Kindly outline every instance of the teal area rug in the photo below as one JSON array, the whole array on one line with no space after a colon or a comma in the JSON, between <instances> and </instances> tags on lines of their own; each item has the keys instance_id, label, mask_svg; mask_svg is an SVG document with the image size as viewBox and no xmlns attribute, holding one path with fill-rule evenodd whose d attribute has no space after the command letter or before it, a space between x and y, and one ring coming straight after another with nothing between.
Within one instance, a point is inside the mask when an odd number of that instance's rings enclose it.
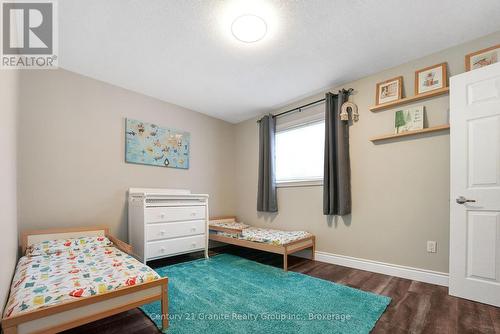
<instances>
[{"instance_id":1,"label":"teal area rug","mask_svg":"<svg viewBox=\"0 0 500 334\"><path fill-rule=\"evenodd\" d=\"M280 269L230 255L222 254L207 260L203 259L157 268L158 274L169 277L169 317L170 325L167 333L264 333L369 333L390 302L390 298L366 292L294 272L285 272ZM141 307L142 311L160 327L161 319L160 302L155 302Z\"/></svg>"}]
</instances>

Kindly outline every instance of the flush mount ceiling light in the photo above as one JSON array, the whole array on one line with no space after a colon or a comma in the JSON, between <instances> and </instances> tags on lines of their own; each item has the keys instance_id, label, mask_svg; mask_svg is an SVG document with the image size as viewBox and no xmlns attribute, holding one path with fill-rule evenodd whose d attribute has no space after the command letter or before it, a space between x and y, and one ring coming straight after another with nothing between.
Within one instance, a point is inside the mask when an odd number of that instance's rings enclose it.
<instances>
[{"instance_id":1,"label":"flush mount ceiling light","mask_svg":"<svg viewBox=\"0 0 500 334\"><path fill-rule=\"evenodd\" d=\"M256 42L262 39L266 35L267 31L267 25L265 21L261 17L254 15L249 14L240 16L234 20L231 26L232 35L241 42L250 43Z\"/></svg>"}]
</instances>

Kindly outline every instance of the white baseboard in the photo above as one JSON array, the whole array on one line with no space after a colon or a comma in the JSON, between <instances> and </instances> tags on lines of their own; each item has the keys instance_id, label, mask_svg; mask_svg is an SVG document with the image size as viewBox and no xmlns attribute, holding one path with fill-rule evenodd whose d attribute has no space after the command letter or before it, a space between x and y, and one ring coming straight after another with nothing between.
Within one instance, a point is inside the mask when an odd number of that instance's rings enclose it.
<instances>
[{"instance_id":1,"label":"white baseboard","mask_svg":"<svg viewBox=\"0 0 500 334\"><path fill-rule=\"evenodd\" d=\"M357 258L324 252L316 251L315 254L315 259L318 261L373 272L398 277L422 282L444 286L448 286L449 275L446 273L423 269L404 266Z\"/></svg>"}]
</instances>

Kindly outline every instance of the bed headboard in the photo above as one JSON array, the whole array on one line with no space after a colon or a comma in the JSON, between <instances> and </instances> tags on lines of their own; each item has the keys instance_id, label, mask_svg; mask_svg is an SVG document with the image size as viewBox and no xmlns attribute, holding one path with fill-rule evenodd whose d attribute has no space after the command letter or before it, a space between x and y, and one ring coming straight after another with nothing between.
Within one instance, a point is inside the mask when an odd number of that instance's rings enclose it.
<instances>
[{"instance_id":1,"label":"bed headboard","mask_svg":"<svg viewBox=\"0 0 500 334\"><path fill-rule=\"evenodd\" d=\"M27 230L22 232L21 242L22 250L22 254L24 255L27 248L32 244L51 240L71 238L85 237L92 236L109 236L109 228L104 226L94 226L92 227L86 227L64 228L58 228L39 230Z\"/></svg>"},{"instance_id":2,"label":"bed headboard","mask_svg":"<svg viewBox=\"0 0 500 334\"><path fill-rule=\"evenodd\" d=\"M237 221L237 217L235 216L223 216L219 217L210 217L209 221L226 222L235 222Z\"/></svg>"}]
</instances>

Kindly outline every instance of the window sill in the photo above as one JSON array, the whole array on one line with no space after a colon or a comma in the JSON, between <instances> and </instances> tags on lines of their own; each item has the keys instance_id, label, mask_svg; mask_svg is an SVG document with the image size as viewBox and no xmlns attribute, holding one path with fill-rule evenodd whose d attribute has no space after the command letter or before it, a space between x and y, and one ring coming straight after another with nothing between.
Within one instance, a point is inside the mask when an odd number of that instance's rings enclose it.
<instances>
[{"instance_id":1,"label":"window sill","mask_svg":"<svg viewBox=\"0 0 500 334\"><path fill-rule=\"evenodd\" d=\"M323 180L321 179L319 180L305 180L285 181L277 182L277 185L276 183L277 188L296 187L303 187L318 186L322 186L323 184Z\"/></svg>"}]
</instances>

